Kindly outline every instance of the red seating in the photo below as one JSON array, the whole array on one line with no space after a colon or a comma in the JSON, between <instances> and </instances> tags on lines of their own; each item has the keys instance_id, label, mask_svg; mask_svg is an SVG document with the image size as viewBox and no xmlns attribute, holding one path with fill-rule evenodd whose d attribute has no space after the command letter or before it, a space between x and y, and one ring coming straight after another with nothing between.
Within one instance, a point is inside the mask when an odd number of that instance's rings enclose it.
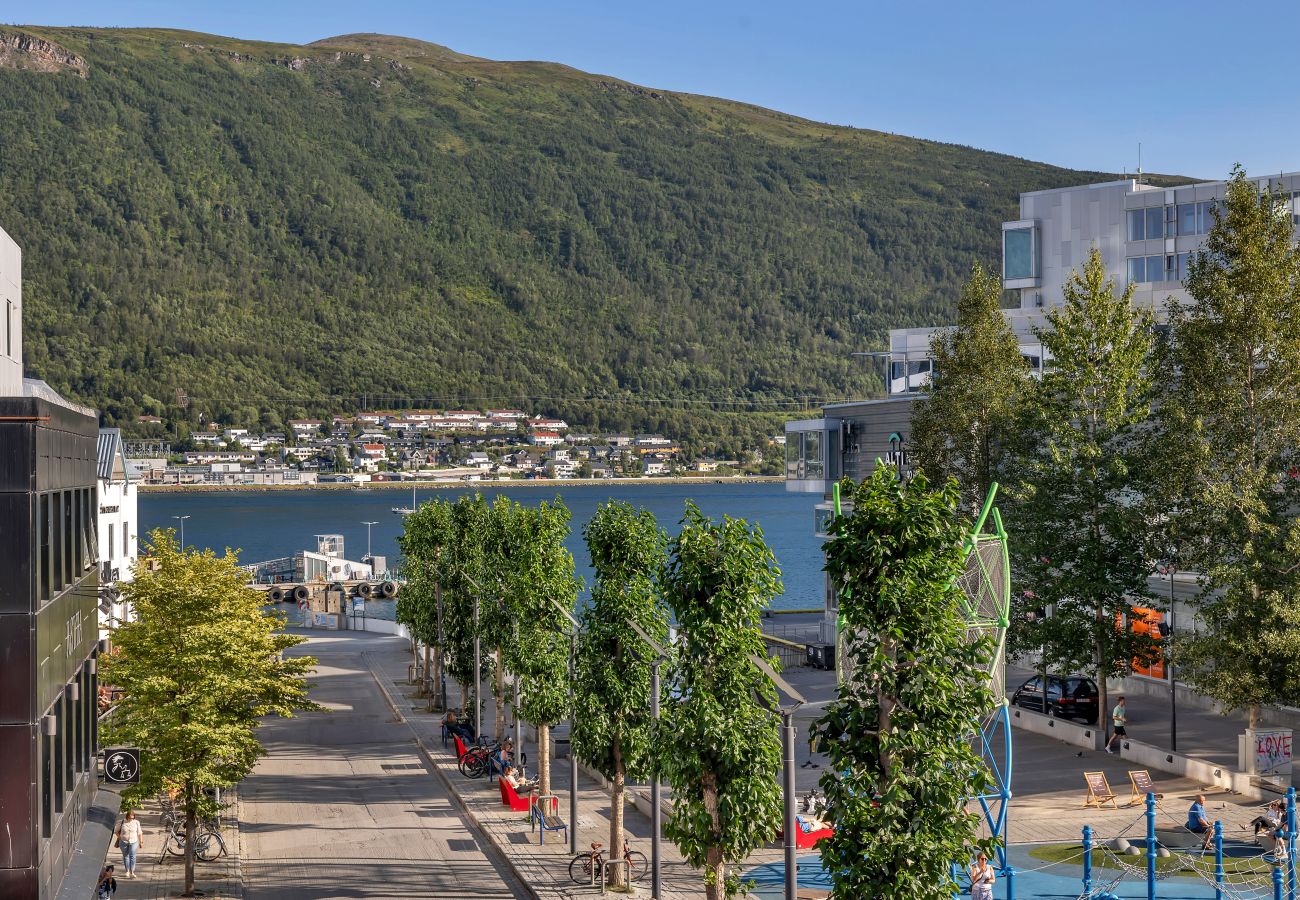
<instances>
[{"instance_id":1,"label":"red seating","mask_svg":"<svg viewBox=\"0 0 1300 900\"><path fill-rule=\"evenodd\" d=\"M466 753L468 751L459 735L453 735L456 754L457 759L460 760Z\"/></svg>"},{"instance_id":2,"label":"red seating","mask_svg":"<svg viewBox=\"0 0 1300 900\"><path fill-rule=\"evenodd\" d=\"M502 798L503 804L509 807L512 811L523 812L528 812L530 809L530 803L528 797L521 797L514 788L507 782L505 778L499 778L498 783Z\"/></svg>"},{"instance_id":3,"label":"red seating","mask_svg":"<svg viewBox=\"0 0 1300 900\"><path fill-rule=\"evenodd\" d=\"M809 833L805 833L800 829L796 831L796 838L795 843L797 849L810 849L815 847L817 843L823 839L833 835L833 829L828 828Z\"/></svg>"}]
</instances>

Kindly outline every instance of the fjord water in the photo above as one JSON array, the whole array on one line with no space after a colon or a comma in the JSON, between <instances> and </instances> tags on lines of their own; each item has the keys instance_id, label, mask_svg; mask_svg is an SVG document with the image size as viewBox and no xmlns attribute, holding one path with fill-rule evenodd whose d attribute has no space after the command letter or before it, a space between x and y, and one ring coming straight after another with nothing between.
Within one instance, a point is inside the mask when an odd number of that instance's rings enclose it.
<instances>
[{"instance_id":1,"label":"fjord water","mask_svg":"<svg viewBox=\"0 0 1300 900\"><path fill-rule=\"evenodd\" d=\"M387 557L390 568L400 564L397 538L402 530L402 518L390 511L394 506L410 506L411 494L408 489L312 490L140 493L141 537L152 527L178 527L177 516L188 516L183 525L188 546L239 549L241 562L249 563L289 555L301 549L315 549L315 534L336 533L345 536L347 557L358 561L366 554L367 520L378 523L372 527L373 552ZM748 483L652 484L642 483L569 486L483 486L482 493L490 499L502 492L529 506L559 496L574 515L568 545L587 593L592 577L589 556L582 538L582 527L602 502L615 498L650 510L670 534L676 533L688 499L694 501L706 515L716 519L726 514L760 526L782 572L784 592L774 603L773 608L821 608L823 604L822 543L812 534L814 495L786 492L784 483ZM470 489L416 489L417 503L436 498L453 500ZM374 604L369 614L391 617L386 605Z\"/></svg>"}]
</instances>

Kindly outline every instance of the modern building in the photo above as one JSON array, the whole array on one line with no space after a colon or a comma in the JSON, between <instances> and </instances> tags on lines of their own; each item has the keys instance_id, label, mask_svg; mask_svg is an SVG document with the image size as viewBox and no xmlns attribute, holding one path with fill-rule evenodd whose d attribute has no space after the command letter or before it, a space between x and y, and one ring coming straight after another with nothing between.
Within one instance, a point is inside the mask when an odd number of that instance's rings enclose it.
<instances>
[{"instance_id":1,"label":"modern building","mask_svg":"<svg viewBox=\"0 0 1300 900\"><path fill-rule=\"evenodd\" d=\"M1063 303L1063 288L1073 272L1081 270L1093 247L1099 250L1107 272L1121 290L1132 283L1134 304L1154 309L1161 320L1168 301L1186 302L1190 299L1183 286L1191 255L1202 247L1213 222L1212 206L1223 198L1227 182L1204 182L1169 188L1156 187L1133 178L1116 181L1025 193L1020 196L1019 219L1002 224L1002 284L1019 302L1005 313L1020 341L1021 352L1038 372L1045 363L1043 348L1033 331L1044 323L1044 311ZM928 382L932 364L929 345L937 328L911 328L890 331L888 387L889 393L912 393ZM1260 188L1282 192L1289 199L1293 221L1300 225L1300 172L1256 179Z\"/></svg>"},{"instance_id":2,"label":"modern building","mask_svg":"<svg viewBox=\"0 0 1300 900\"><path fill-rule=\"evenodd\" d=\"M97 454L97 530L99 558L99 636L106 639L116 625L130 620L130 610L121 597L119 586L133 579L132 569L138 554L137 482L139 478L136 468L127 458L119 428L104 428L99 430Z\"/></svg>"},{"instance_id":3,"label":"modern building","mask_svg":"<svg viewBox=\"0 0 1300 900\"><path fill-rule=\"evenodd\" d=\"M98 648L97 610L98 562L96 515L97 417L93 411L64 400L43 382L21 378L21 252L9 236L0 230L0 308L6 315L0 364L0 573L0 659L5 660L0 685L0 842L0 897L43 900L58 894L97 787L96 657Z\"/></svg>"}]
</instances>

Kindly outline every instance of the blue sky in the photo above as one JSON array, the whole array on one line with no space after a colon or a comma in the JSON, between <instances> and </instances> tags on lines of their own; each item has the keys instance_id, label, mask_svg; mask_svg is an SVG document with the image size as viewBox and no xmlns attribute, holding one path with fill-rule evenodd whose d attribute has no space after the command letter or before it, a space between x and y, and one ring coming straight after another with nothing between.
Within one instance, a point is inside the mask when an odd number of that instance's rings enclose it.
<instances>
[{"instance_id":1,"label":"blue sky","mask_svg":"<svg viewBox=\"0 0 1300 900\"><path fill-rule=\"evenodd\" d=\"M1300 4L1256 2L1016 2L867 0L812 3L716 0L604 0L491 0L376 2L244 0L8 0L0 10L3 20L25 24L172 27L298 44L341 33L371 31L421 38L489 59L546 59L647 85L743 100L818 120L964 144L1068 166L1117 172L1136 168L1140 141L1146 170L1220 179L1239 161L1253 174L1300 170L1300 117L1296 113Z\"/></svg>"}]
</instances>

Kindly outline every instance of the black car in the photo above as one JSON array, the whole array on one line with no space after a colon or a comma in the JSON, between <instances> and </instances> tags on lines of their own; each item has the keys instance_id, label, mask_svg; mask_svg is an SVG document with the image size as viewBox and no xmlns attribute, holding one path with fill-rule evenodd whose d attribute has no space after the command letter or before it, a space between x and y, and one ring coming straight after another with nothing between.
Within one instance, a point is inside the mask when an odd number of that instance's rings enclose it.
<instances>
[{"instance_id":1,"label":"black car","mask_svg":"<svg viewBox=\"0 0 1300 900\"><path fill-rule=\"evenodd\" d=\"M1094 679L1081 676L1047 676L1048 685L1045 703L1042 676L1034 676L1021 685L1010 698L1013 706L1043 712L1059 718L1080 719L1090 725L1097 724L1099 712L1099 692Z\"/></svg>"}]
</instances>

